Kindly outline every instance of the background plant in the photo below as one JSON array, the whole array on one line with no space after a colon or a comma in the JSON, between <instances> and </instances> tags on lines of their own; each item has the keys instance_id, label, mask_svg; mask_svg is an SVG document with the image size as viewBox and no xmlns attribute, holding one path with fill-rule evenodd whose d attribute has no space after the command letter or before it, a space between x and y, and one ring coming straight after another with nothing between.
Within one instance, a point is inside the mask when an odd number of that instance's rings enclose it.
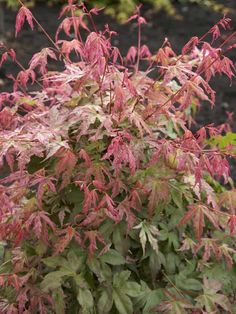
<instances>
[{"instance_id":1,"label":"background plant","mask_svg":"<svg viewBox=\"0 0 236 314\"><path fill-rule=\"evenodd\" d=\"M15 52L2 43L5 52L1 58L1 64L11 57L21 69L13 82L13 93L0 93L0 147L1 165L9 167L9 174L0 180L1 213L0 218L1 258L0 274L1 296L0 305L1 313L210 313L233 313L235 301L235 256L236 193L228 172L229 168L227 158L235 153L232 149L219 147L217 136L229 136L230 126L226 123L220 126L207 125L193 134L188 126L193 120L189 114L191 105L198 106L207 101L214 106L215 93L208 83L213 75L224 74L233 79L235 69L233 63L225 54L236 45L232 43L235 33L230 30L230 20L225 17L200 38L194 37L183 47L181 56L176 55L168 41L153 55L141 41L141 29L146 22L138 8L130 20L136 21L138 28L138 47L131 47L124 59L117 48L111 45L111 38L116 35L107 25L103 31L98 31L92 17L99 13L97 9L88 10L83 3L79 6L70 1L61 12L66 15L59 27L55 40L48 37L53 47L43 49L32 57L28 68L24 69L17 59ZM16 18L16 35L26 20L32 29L38 22L23 4ZM46 68L51 61L63 65L63 70L51 72ZM222 30L229 32L218 45ZM62 31L69 36L68 40L60 39ZM140 71L140 62L146 64L147 70ZM83 15L75 16L78 9L83 10ZM157 79L151 79L148 75L152 71ZM213 44L205 41L207 35ZM218 183L221 178L226 185ZM208 141L210 135L215 139Z\"/></svg>"},{"instance_id":2,"label":"background plant","mask_svg":"<svg viewBox=\"0 0 236 314\"><path fill-rule=\"evenodd\" d=\"M104 7L106 13L110 14L116 18L120 21L125 21L128 17L134 10L135 8L140 2L136 0L93 0L91 1L87 1L87 5L93 6ZM204 8L208 8L215 11L220 12L228 12L229 9L225 6L221 4L217 3L217 1L213 0L180 0L178 1L181 5L192 4L196 4ZM176 1L172 0L145 0L141 3L148 3L152 5L156 10L164 10L168 14L174 17L178 15L175 7ZM1 0L2 3L6 3L8 7L15 9L18 7L18 0ZM64 2L60 0L42 0L36 2L45 2L52 5L56 3L63 4ZM25 4L29 6L33 6L36 1L34 0L28 0Z\"/></svg>"}]
</instances>

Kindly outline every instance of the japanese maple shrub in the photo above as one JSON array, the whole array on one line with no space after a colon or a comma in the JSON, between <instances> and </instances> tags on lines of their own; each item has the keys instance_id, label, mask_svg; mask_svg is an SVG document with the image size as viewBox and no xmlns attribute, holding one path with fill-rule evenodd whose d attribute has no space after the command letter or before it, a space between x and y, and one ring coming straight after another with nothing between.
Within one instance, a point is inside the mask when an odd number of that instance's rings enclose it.
<instances>
[{"instance_id":1,"label":"japanese maple shrub","mask_svg":"<svg viewBox=\"0 0 236 314\"><path fill-rule=\"evenodd\" d=\"M45 48L33 56L27 69L20 64L14 51L1 43L5 50L0 63L11 57L22 69L13 81L13 93L0 93L0 145L1 167L8 167L8 174L0 179L0 237L1 241L0 292L0 313L46 313L119 313L123 314L142 313L235 313L236 270L235 261L236 191L229 176L228 158L235 152L229 144L222 149L213 141L208 142L208 137L224 135L231 130L228 123L218 126L210 125L203 127L193 134L190 129L192 108L208 102L213 106L215 102L215 92L208 83L213 75L224 74L233 80L235 65L225 54L235 46L229 18L224 17L202 37L194 37L184 46L180 55L176 55L167 39L157 53L151 54L147 46L141 44L141 29L146 22L138 9L131 19L138 25L138 45L130 48L126 57L122 58L117 47L112 46L112 37L116 35L106 24L104 31L97 31L92 15L99 13L96 9L88 10L83 4L77 5L71 0L62 10L61 16L66 15L60 25L54 42L47 34L53 48ZM33 30L35 23L41 27L30 11L22 4L16 19L16 35L26 21ZM64 64L62 71L48 71L49 59ZM63 31L70 39L58 39ZM140 62L147 66L147 70L140 71ZM84 14L76 17L75 12L79 8ZM219 43L222 29L227 32ZM27 86L32 83L31 93ZM209 37L211 44L205 41Z\"/></svg>"}]
</instances>

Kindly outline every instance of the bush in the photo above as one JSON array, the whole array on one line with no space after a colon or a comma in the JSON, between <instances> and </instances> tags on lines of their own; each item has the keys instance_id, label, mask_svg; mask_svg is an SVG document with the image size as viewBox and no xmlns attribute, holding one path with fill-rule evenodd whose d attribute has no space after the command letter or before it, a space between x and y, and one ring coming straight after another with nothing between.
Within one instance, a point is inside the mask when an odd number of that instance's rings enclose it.
<instances>
[{"instance_id":1,"label":"bush","mask_svg":"<svg viewBox=\"0 0 236 314\"><path fill-rule=\"evenodd\" d=\"M0 93L0 134L1 166L9 168L10 173L0 180L1 213L0 218L1 257L0 276L1 294L0 305L1 313L131 313L234 313L236 282L235 254L236 192L228 173L229 167L227 159L231 151L229 146L219 148L215 140L208 142L208 136L222 136L230 130L227 123L220 126L207 125L193 134L189 128L192 106L199 106L206 101L214 105L216 95L208 83L215 74L225 74L232 80L234 68L233 62L224 55L234 46L229 45L234 34L229 34L217 49L204 40L209 35L216 44L222 29L230 29L230 21L226 16L201 38L194 37L183 47L181 55L177 56L167 39L156 54L152 55L146 46L141 46L141 27L147 22L140 16L139 7L130 20L136 20L138 27L138 46L130 48L126 57L122 58L117 47L111 46L111 39L115 34L107 25L103 31L96 30L92 16L98 13L96 9L88 11L83 4L79 7L84 13L78 18L73 13L79 8L70 1L61 14L71 13L61 23L52 48L45 48L33 56L27 69L22 69L14 80L12 93ZM17 34L26 20L32 29L37 22L27 8L22 5L15 20ZM2 55L1 64L10 57L20 66L14 51L1 44L7 51ZM48 61L63 63L65 69L52 72L48 70ZM58 39L62 30L69 36L70 40ZM139 71L139 62L145 62L147 70ZM156 73L156 80L149 77L149 72ZM33 83L33 91L29 92L28 83ZM218 182L224 178L225 186ZM84 22L87 17L91 25Z\"/></svg>"}]
</instances>

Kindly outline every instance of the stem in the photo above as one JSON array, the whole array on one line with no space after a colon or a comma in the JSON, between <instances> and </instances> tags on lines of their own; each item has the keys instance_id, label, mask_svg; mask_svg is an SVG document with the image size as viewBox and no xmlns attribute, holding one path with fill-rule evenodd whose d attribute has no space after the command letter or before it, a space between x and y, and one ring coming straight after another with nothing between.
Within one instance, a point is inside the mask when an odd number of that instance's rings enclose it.
<instances>
[{"instance_id":1,"label":"stem","mask_svg":"<svg viewBox=\"0 0 236 314\"><path fill-rule=\"evenodd\" d=\"M11 260L7 260L7 261L1 264L0 267L0 272L2 268L2 267L11 262ZM6 274L2 274L0 275L4 275Z\"/></svg>"},{"instance_id":2,"label":"stem","mask_svg":"<svg viewBox=\"0 0 236 314\"><path fill-rule=\"evenodd\" d=\"M140 59L141 43L141 25L138 21L138 46L137 61L135 71L135 73L136 75L139 69Z\"/></svg>"},{"instance_id":3,"label":"stem","mask_svg":"<svg viewBox=\"0 0 236 314\"><path fill-rule=\"evenodd\" d=\"M183 297L184 299L185 297L183 294L176 286L173 282L167 275L163 270L162 272L163 274L166 278L168 282L172 285L179 295Z\"/></svg>"},{"instance_id":4,"label":"stem","mask_svg":"<svg viewBox=\"0 0 236 314\"><path fill-rule=\"evenodd\" d=\"M74 30L76 40L77 39L78 41L78 31L75 21L75 16L74 11L75 10L71 9L71 13L72 17Z\"/></svg>"},{"instance_id":5,"label":"stem","mask_svg":"<svg viewBox=\"0 0 236 314\"><path fill-rule=\"evenodd\" d=\"M83 11L88 15L93 28L96 33L98 33L98 31L93 19L93 18L91 14L88 10L84 3L83 2L82 7Z\"/></svg>"},{"instance_id":6,"label":"stem","mask_svg":"<svg viewBox=\"0 0 236 314\"><path fill-rule=\"evenodd\" d=\"M26 68L22 65L20 61L19 61L15 58L14 62L16 63L21 70L26 71ZM10 48L7 47L5 43L4 43L2 47L4 47L6 51L7 52L9 53L10 52ZM35 79L36 84L40 87L43 88L43 86L39 81ZM24 91L23 91L24 93L26 92Z\"/></svg>"},{"instance_id":7,"label":"stem","mask_svg":"<svg viewBox=\"0 0 236 314\"><path fill-rule=\"evenodd\" d=\"M34 16L32 13L32 17L34 21L43 33L56 49L63 58L68 62L70 62L66 57L61 51L59 47L54 41L43 27ZM25 7L24 3L20 0L16 0L21 4L21 6Z\"/></svg>"}]
</instances>

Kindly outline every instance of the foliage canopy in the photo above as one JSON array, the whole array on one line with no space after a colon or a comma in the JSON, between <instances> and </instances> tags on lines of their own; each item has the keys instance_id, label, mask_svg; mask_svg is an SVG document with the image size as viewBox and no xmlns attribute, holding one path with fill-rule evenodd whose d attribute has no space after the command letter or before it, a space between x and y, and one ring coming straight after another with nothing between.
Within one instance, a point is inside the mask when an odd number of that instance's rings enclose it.
<instances>
[{"instance_id":1,"label":"foliage canopy","mask_svg":"<svg viewBox=\"0 0 236 314\"><path fill-rule=\"evenodd\" d=\"M10 173L0 180L0 231L1 247L0 284L0 311L7 314L20 313L118 313L122 314L143 313L231 313L235 312L236 270L235 232L236 218L236 191L229 177L228 157L234 153L227 145L222 148L217 139L221 136L232 137L228 123L220 126L207 125L193 134L190 129L192 106L200 106L204 101L214 105L215 93L209 84L210 79L217 74L224 74L233 79L235 66L225 54L236 46L231 43L234 33L230 32L230 18L224 17L203 36L191 38L183 48L181 55L176 55L168 41L153 55L141 41L141 29L146 23L138 7L130 20L136 22L138 27L138 45L130 48L124 59L117 48L111 45L111 38L116 35L107 24L104 30L98 32L92 16L99 13L97 9L88 10L84 4L78 5L70 0L60 14L66 16L61 23L51 48L45 48L33 56L27 69L22 69L13 81L13 93L0 93L0 158L2 167L8 167ZM26 21L32 29L37 22L29 9L22 5L16 19L16 35ZM10 57L21 67L14 51L2 44L6 50L1 59L1 64ZM52 61L63 64L63 71L49 71L47 64ZM229 32L219 46L222 30ZM140 62L144 62L148 69L140 71ZM83 15L75 16L76 9L83 10ZM62 31L68 36L68 40L60 38ZM156 80L149 77L150 71L156 74ZM213 40L211 44L205 41L206 36ZM218 179L223 179L227 187L220 184ZM33 84L33 91L29 91L29 83Z\"/></svg>"}]
</instances>

